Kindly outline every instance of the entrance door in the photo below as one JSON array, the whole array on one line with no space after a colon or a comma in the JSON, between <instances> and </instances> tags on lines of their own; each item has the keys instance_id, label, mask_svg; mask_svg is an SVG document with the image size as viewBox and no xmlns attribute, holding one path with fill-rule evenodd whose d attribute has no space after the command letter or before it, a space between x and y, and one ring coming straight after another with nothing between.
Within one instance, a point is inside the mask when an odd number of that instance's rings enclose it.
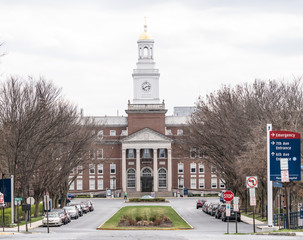
<instances>
[{"instance_id":1,"label":"entrance door","mask_svg":"<svg viewBox=\"0 0 303 240\"><path fill-rule=\"evenodd\" d=\"M141 180L142 192L152 192L153 184L153 177L141 177Z\"/></svg>"}]
</instances>

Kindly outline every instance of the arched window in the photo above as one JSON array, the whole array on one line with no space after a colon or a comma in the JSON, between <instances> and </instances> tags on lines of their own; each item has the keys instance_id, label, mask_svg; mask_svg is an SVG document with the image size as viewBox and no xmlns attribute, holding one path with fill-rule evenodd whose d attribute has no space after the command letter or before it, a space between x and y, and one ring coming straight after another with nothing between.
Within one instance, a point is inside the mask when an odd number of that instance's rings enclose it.
<instances>
[{"instance_id":1,"label":"arched window","mask_svg":"<svg viewBox=\"0 0 303 240\"><path fill-rule=\"evenodd\" d=\"M147 168L143 169L142 173L142 177L151 177L152 175L151 169Z\"/></svg>"},{"instance_id":2,"label":"arched window","mask_svg":"<svg viewBox=\"0 0 303 240\"><path fill-rule=\"evenodd\" d=\"M135 188L135 170L133 169L129 169L127 172L127 187L130 188Z\"/></svg>"},{"instance_id":3,"label":"arched window","mask_svg":"<svg viewBox=\"0 0 303 240\"><path fill-rule=\"evenodd\" d=\"M104 139L103 138L103 130L99 130L101 131L98 131L97 135L97 139L100 140Z\"/></svg>"},{"instance_id":4,"label":"arched window","mask_svg":"<svg viewBox=\"0 0 303 240\"><path fill-rule=\"evenodd\" d=\"M160 168L158 172L159 188L166 188L167 184L167 173L165 169L161 168L161 170Z\"/></svg>"},{"instance_id":5,"label":"arched window","mask_svg":"<svg viewBox=\"0 0 303 240\"><path fill-rule=\"evenodd\" d=\"M143 57L146 58L149 56L149 51L147 47L144 47L143 52Z\"/></svg>"}]
</instances>

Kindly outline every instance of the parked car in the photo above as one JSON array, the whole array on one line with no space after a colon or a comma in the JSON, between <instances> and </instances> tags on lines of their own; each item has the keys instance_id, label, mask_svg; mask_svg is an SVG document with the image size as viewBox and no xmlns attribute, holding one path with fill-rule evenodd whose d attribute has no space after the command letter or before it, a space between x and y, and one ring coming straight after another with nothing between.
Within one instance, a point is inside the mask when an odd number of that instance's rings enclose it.
<instances>
[{"instance_id":1,"label":"parked car","mask_svg":"<svg viewBox=\"0 0 303 240\"><path fill-rule=\"evenodd\" d=\"M216 210L215 217L215 218L220 219L222 215L222 212L225 210L226 204L220 204Z\"/></svg>"},{"instance_id":2,"label":"parked car","mask_svg":"<svg viewBox=\"0 0 303 240\"><path fill-rule=\"evenodd\" d=\"M70 218L69 215L66 210L62 209L53 209L52 213L53 212L57 212L63 223L64 224L66 224L70 222Z\"/></svg>"},{"instance_id":3,"label":"parked car","mask_svg":"<svg viewBox=\"0 0 303 240\"><path fill-rule=\"evenodd\" d=\"M202 211L205 211L203 212L208 213L208 208L210 204L210 202L205 202L205 203L202 207Z\"/></svg>"},{"instance_id":4,"label":"parked car","mask_svg":"<svg viewBox=\"0 0 303 240\"><path fill-rule=\"evenodd\" d=\"M49 212L48 215L48 222L49 226L60 226L64 224L64 221L63 223L61 216L60 218L59 212ZM46 213L42 221L43 226L47 226L47 216Z\"/></svg>"},{"instance_id":5,"label":"parked car","mask_svg":"<svg viewBox=\"0 0 303 240\"><path fill-rule=\"evenodd\" d=\"M229 221L232 220L236 220L236 216L235 212L234 212L232 207L231 206L230 211ZM228 217L226 215L226 207L222 213L222 216L221 217L222 221L226 222ZM241 216L240 212L237 212L237 221L240 222L241 220Z\"/></svg>"},{"instance_id":6,"label":"parked car","mask_svg":"<svg viewBox=\"0 0 303 240\"><path fill-rule=\"evenodd\" d=\"M87 203L89 207L89 211L94 211L94 209L93 202L90 200L86 201L86 203Z\"/></svg>"},{"instance_id":7,"label":"parked car","mask_svg":"<svg viewBox=\"0 0 303 240\"><path fill-rule=\"evenodd\" d=\"M89 212L89 205L85 202L81 202L80 204L83 210L83 214L84 212L85 214Z\"/></svg>"},{"instance_id":8,"label":"parked car","mask_svg":"<svg viewBox=\"0 0 303 240\"><path fill-rule=\"evenodd\" d=\"M196 203L196 209L202 208L202 204L203 206L202 201L204 200L200 200L198 199Z\"/></svg>"},{"instance_id":9,"label":"parked car","mask_svg":"<svg viewBox=\"0 0 303 240\"><path fill-rule=\"evenodd\" d=\"M70 193L68 193L67 196L67 198L72 199L76 196Z\"/></svg>"},{"instance_id":10,"label":"parked car","mask_svg":"<svg viewBox=\"0 0 303 240\"><path fill-rule=\"evenodd\" d=\"M69 214L72 220L73 219L78 219L79 217L79 212L76 206L65 206L64 208Z\"/></svg>"},{"instance_id":11,"label":"parked car","mask_svg":"<svg viewBox=\"0 0 303 240\"><path fill-rule=\"evenodd\" d=\"M214 216L218 207L219 207L219 203L214 203L210 204L210 205L208 209L208 213L212 216Z\"/></svg>"},{"instance_id":12,"label":"parked car","mask_svg":"<svg viewBox=\"0 0 303 240\"><path fill-rule=\"evenodd\" d=\"M83 216L83 209L81 205L82 204L73 204L69 206L75 206L78 210L79 217Z\"/></svg>"}]
</instances>

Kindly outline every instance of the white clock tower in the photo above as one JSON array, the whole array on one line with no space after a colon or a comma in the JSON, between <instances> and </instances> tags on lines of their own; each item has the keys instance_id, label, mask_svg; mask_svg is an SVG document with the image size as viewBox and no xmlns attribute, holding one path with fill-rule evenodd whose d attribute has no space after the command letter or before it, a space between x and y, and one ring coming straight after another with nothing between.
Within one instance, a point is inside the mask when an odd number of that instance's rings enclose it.
<instances>
[{"instance_id":1,"label":"white clock tower","mask_svg":"<svg viewBox=\"0 0 303 240\"><path fill-rule=\"evenodd\" d=\"M138 42L137 40L138 46L138 57L137 68L133 70L133 75L132 73L133 81L133 87L134 95L133 104L160 104L159 93L159 79L160 75L158 69L155 69L155 65L153 51L153 47L154 41L151 36L147 32L147 26L145 22L144 28L144 32L140 36Z\"/></svg>"}]
</instances>

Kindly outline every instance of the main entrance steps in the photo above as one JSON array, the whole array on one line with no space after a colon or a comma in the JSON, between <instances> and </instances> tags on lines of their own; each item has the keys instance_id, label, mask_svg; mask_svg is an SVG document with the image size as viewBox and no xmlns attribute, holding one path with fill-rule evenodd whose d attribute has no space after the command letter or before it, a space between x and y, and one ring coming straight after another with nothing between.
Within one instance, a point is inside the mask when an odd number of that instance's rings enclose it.
<instances>
[{"instance_id":1,"label":"main entrance steps","mask_svg":"<svg viewBox=\"0 0 303 240\"><path fill-rule=\"evenodd\" d=\"M151 195L151 192L128 192L127 194L128 198L140 198L145 195ZM173 192L171 191L169 192L155 192L155 197L173 197Z\"/></svg>"}]
</instances>

